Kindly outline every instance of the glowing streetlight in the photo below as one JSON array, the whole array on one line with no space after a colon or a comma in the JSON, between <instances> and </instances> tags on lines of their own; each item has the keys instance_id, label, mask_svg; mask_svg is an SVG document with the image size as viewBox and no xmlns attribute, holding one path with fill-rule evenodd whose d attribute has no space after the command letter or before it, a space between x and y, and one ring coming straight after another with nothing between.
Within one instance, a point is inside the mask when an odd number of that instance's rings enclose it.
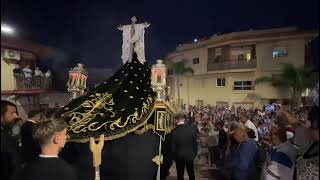
<instances>
[{"instance_id":1,"label":"glowing streetlight","mask_svg":"<svg viewBox=\"0 0 320 180\"><path fill-rule=\"evenodd\" d=\"M1 34L13 35L15 32L14 28L10 26L5 24L1 24Z\"/></svg>"},{"instance_id":2,"label":"glowing streetlight","mask_svg":"<svg viewBox=\"0 0 320 180\"><path fill-rule=\"evenodd\" d=\"M194 43L197 43L198 41L198 39L196 37L194 40Z\"/></svg>"}]
</instances>

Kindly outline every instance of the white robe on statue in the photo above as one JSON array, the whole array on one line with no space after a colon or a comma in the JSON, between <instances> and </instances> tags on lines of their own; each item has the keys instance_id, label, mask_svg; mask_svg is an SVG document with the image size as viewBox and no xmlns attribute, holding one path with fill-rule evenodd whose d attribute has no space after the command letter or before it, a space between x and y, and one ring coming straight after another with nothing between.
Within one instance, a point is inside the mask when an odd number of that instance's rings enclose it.
<instances>
[{"instance_id":1,"label":"white robe on statue","mask_svg":"<svg viewBox=\"0 0 320 180\"><path fill-rule=\"evenodd\" d=\"M143 24L138 24L134 25L134 33L131 39L131 29L132 25L126 25L122 27L123 35L122 55L121 57L124 65L127 61L131 62L131 54L130 52L132 44L134 44L133 50L137 53L137 57L141 64L142 62L142 64L147 61L145 60L144 41L144 34L146 26Z\"/></svg>"}]
</instances>

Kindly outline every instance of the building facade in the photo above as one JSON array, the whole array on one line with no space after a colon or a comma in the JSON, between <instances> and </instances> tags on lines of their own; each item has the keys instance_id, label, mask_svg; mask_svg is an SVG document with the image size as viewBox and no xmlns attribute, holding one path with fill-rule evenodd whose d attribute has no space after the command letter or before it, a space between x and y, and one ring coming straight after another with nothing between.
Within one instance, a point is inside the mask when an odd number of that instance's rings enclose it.
<instances>
[{"instance_id":1,"label":"building facade","mask_svg":"<svg viewBox=\"0 0 320 180\"><path fill-rule=\"evenodd\" d=\"M255 79L261 76L272 76L277 77L281 72L281 63L290 63L296 66L304 66L309 60L310 52L309 43L318 36L318 32L312 31L302 31L294 27L282 28L262 30L253 30L241 32L236 32L220 35L215 35L209 38L177 46L175 51L168 54L165 59L168 68L171 63L186 59L186 65L194 70L193 75L185 75L180 78L180 85L177 84L177 78L169 73L168 82L170 89L170 100L177 104L178 99L177 86L179 86L180 92L180 104L201 105L221 105L255 107L261 107L267 103L280 101L284 104L290 98L288 93L275 88L268 84L263 84L255 85Z\"/></svg>"}]
</instances>

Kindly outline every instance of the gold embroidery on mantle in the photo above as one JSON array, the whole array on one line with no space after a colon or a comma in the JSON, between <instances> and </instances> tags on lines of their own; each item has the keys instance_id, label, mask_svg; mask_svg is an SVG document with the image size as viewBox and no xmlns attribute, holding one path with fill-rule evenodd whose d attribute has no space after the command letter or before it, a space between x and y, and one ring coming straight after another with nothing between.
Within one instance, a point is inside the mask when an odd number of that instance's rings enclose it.
<instances>
[{"instance_id":1,"label":"gold embroidery on mantle","mask_svg":"<svg viewBox=\"0 0 320 180\"><path fill-rule=\"evenodd\" d=\"M135 109L134 113L133 113L127 117L126 121L121 125L121 118L118 119L111 124L109 128L112 130L116 129L115 128L114 126L116 126L120 128L122 128L126 126L128 122L136 123L137 121L141 120L144 115L148 110L153 101L153 98L149 97L147 100L147 103L143 102L142 107L140 111L140 116L137 109Z\"/></svg>"},{"instance_id":2,"label":"gold embroidery on mantle","mask_svg":"<svg viewBox=\"0 0 320 180\"><path fill-rule=\"evenodd\" d=\"M144 117L144 122L137 126L124 132L114 135L109 136L105 136L104 139L105 141L112 140L126 136L129 133L133 132L137 130L143 126L145 126L149 118L151 117L155 110L154 105L155 104L153 104L149 110L149 113L147 117L145 119ZM88 137L84 138L70 139L67 141L71 142L82 143L86 143L91 140L89 139L91 138ZM99 141L99 139L98 137L94 137L95 142L96 141ZM154 100L152 101L154 102Z\"/></svg>"},{"instance_id":3,"label":"gold embroidery on mantle","mask_svg":"<svg viewBox=\"0 0 320 180\"><path fill-rule=\"evenodd\" d=\"M115 120L106 122L99 124L99 122L92 122L90 121L99 115L102 116L106 113L109 113L111 118L115 118L115 113L113 108L114 102L111 94L107 93L96 93L90 96L91 99L85 101L78 107L74 109L63 114L62 115L70 118L69 124L70 124L69 130L76 134L91 131L91 132L96 131L104 127L106 129L115 130L115 127L119 128L123 128L129 123L135 123L143 118L145 114L149 111L150 108L153 108L154 100L152 97L147 98L147 102L143 102L142 107L139 114L137 108L132 114L128 116L124 122L121 122L121 117ZM84 108L83 112L77 112L80 108ZM96 112L99 110L102 110L106 112L100 113Z\"/></svg>"},{"instance_id":4,"label":"gold embroidery on mantle","mask_svg":"<svg viewBox=\"0 0 320 180\"><path fill-rule=\"evenodd\" d=\"M70 130L74 133L78 133L90 131L95 131L104 126L102 125L95 127L99 124L96 122L90 123L92 119L93 119L98 115L102 116L105 113L99 113L95 111L100 110L102 109L109 113L110 113L110 117L114 117L115 115L114 110L113 112L113 107L109 107L114 105L112 94L110 94L106 92L107 93L96 93L92 95L89 96L91 99L84 101L81 105L74 109L63 114L61 115L64 116L70 117L69 125L70 124L69 130ZM77 112L80 108L84 108L84 112L83 113Z\"/></svg>"}]
</instances>

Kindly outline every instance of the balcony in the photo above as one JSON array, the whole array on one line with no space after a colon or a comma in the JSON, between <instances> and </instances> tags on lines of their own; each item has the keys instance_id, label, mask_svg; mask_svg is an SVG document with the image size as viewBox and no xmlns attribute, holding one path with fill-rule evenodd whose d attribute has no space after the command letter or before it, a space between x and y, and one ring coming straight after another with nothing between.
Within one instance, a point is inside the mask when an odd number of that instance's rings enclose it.
<instances>
[{"instance_id":1,"label":"balcony","mask_svg":"<svg viewBox=\"0 0 320 180\"><path fill-rule=\"evenodd\" d=\"M52 80L51 77L37 76L33 76L28 78L23 75L15 75L15 91L45 91L50 89Z\"/></svg>"},{"instance_id":2,"label":"balcony","mask_svg":"<svg viewBox=\"0 0 320 180\"><path fill-rule=\"evenodd\" d=\"M246 60L221 60L209 59L207 67L207 71L227 70L234 69L241 69L256 68L256 59Z\"/></svg>"}]
</instances>

